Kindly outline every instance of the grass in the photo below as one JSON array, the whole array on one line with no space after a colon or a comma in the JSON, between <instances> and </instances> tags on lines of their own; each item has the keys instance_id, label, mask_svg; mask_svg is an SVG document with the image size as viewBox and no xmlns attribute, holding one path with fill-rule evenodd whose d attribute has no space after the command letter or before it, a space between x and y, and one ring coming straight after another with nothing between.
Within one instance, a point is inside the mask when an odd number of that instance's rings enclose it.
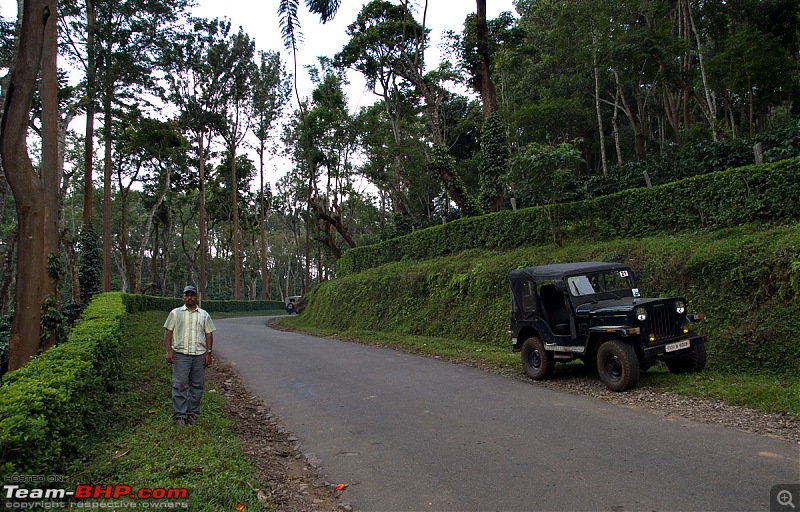
<instances>
[{"instance_id":1,"label":"grass","mask_svg":"<svg viewBox=\"0 0 800 512\"><path fill-rule=\"evenodd\" d=\"M670 373L662 363L642 373L637 387L664 390L687 396L718 399L731 404L771 413L786 413L800 418L800 376L778 376L708 371L698 374L675 375ZM282 318L277 321L279 325L318 336L339 338L411 352L503 368L516 368L522 373L519 355L511 352L510 341L507 347L440 337L418 336L397 333L357 330L338 330L302 323L302 316ZM588 378L597 378L596 374L588 376L582 362L556 365L555 376L574 376L581 374Z\"/></svg>"},{"instance_id":2,"label":"grass","mask_svg":"<svg viewBox=\"0 0 800 512\"><path fill-rule=\"evenodd\" d=\"M164 312L144 312L131 315L126 320L126 350L117 398L112 405L116 421L108 429L108 437L92 448L88 459L76 464L70 478L76 484L85 483L97 485L125 484L135 489L144 488L188 489L188 509L194 511L259 510L263 508L252 489L261 486L257 472L242 455L240 444L230 429L231 421L226 416L224 398L211 386L207 384L201 405L202 413L198 426L177 428L171 420L171 373L164 357L163 332Z\"/></svg>"}]
</instances>

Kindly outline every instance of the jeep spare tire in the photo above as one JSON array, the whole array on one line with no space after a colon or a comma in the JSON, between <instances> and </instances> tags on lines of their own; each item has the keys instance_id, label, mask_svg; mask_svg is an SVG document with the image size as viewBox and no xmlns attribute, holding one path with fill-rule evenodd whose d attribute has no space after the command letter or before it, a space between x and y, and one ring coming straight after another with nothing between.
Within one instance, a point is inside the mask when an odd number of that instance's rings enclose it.
<instances>
[{"instance_id":1,"label":"jeep spare tire","mask_svg":"<svg viewBox=\"0 0 800 512\"><path fill-rule=\"evenodd\" d=\"M294 309L294 305L292 303L288 303L286 307L287 312L290 314L291 314Z\"/></svg>"},{"instance_id":2,"label":"jeep spare tire","mask_svg":"<svg viewBox=\"0 0 800 512\"><path fill-rule=\"evenodd\" d=\"M635 386L639 376L639 363L635 351L631 345L620 340L609 340L600 346L597 357L597 368L601 380L609 390L617 392L625 391Z\"/></svg>"},{"instance_id":3,"label":"jeep spare tire","mask_svg":"<svg viewBox=\"0 0 800 512\"><path fill-rule=\"evenodd\" d=\"M534 336L527 339L522 346L521 355L523 368L526 374L533 380L542 380L548 378L552 373L554 365L554 360L552 352L546 351L542 342L539 338Z\"/></svg>"}]
</instances>

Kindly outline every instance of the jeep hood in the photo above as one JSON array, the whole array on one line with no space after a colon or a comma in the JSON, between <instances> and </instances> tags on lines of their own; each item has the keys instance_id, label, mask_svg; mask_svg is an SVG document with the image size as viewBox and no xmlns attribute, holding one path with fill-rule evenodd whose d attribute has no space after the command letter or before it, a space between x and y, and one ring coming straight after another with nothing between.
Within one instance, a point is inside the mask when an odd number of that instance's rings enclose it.
<instances>
[{"instance_id":1,"label":"jeep hood","mask_svg":"<svg viewBox=\"0 0 800 512\"><path fill-rule=\"evenodd\" d=\"M612 315L624 315L631 312L635 308L641 306L663 303L668 303L675 300L674 298L667 299L663 298L641 298L623 297L619 300L613 299L605 299L601 300L596 303L588 302L577 307L575 311L579 316Z\"/></svg>"}]
</instances>

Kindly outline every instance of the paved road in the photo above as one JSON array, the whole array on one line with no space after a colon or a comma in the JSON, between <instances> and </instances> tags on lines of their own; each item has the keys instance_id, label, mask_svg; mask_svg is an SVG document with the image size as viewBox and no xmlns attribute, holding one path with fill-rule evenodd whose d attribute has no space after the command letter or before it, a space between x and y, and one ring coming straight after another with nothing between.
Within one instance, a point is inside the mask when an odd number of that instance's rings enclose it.
<instances>
[{"instance_id":1,"label":"paved road","mask_svg":"<svg viewBox=\"0 0 800 512\"><path fill-rule=\"evenodd\" d=\"M800 448L794 443L705 424L669 421L642 410L617 406L599 400L541 388L532 384L437 360L384 349L269 329L264 317L218 320L214 348L235 367L249 389L263 399L301 441L304 450L316 459L329 482L351 483L346 496L356 510L441 511L449 510L670 511L739 511L770 510L770 487L800 481Z\"/></svg>"}]
</instances>

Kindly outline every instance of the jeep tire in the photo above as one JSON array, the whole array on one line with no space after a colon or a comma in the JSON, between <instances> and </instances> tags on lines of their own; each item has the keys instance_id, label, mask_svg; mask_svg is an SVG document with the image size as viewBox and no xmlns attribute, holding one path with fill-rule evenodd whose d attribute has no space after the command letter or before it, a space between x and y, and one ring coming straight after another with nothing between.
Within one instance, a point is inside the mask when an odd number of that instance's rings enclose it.
<instances>
[{"instance_id":1,"label":"jeep tire","mask_svg":"<svg viewBox=\"0 0 800 512\"><path fill-rule=\"evenodd\" d=\"M629 390L636 385L639 375L639 363L635 351L631 345L620 340L609 340L600 346L597 356L597 367L600 378L609 390L617 392Z\"/></svg>"},{"instance_id":2,"label":"jeep tire","mask_svg":"<svg viewBox=\"0 0 800 512\"><path fill-rule=\"evenodd\" d=\"M704 343L692 346L687 354L663 360L670 372L675 374L690 373L694 372L697 373L702 372L705 366L707 357Z\"/></svg>"},{"instance_id":3,"label":"jeep tire","mask_svg":"<svg viewBox=\"0 0 800 512\"><path fill-rule=\"evenodd\" d=\"M294 310L294 306L292 303L288 303L286 306L287 313L290 315L292 314Z\"/></svg>"},{"instance_id":4,"label":"jeep tire","mask_svg":"<svg viewBox=\"0 0 800 512\"><path fill-rule=\"evenodd\" d=\"M552 352L546 351L540 338L534 336L525 340L522 347L521 354L522 365L526 374L533 380L542 380L548 378L552 373L554 366L554 358Z\"/></svg>"}]
</instances>

